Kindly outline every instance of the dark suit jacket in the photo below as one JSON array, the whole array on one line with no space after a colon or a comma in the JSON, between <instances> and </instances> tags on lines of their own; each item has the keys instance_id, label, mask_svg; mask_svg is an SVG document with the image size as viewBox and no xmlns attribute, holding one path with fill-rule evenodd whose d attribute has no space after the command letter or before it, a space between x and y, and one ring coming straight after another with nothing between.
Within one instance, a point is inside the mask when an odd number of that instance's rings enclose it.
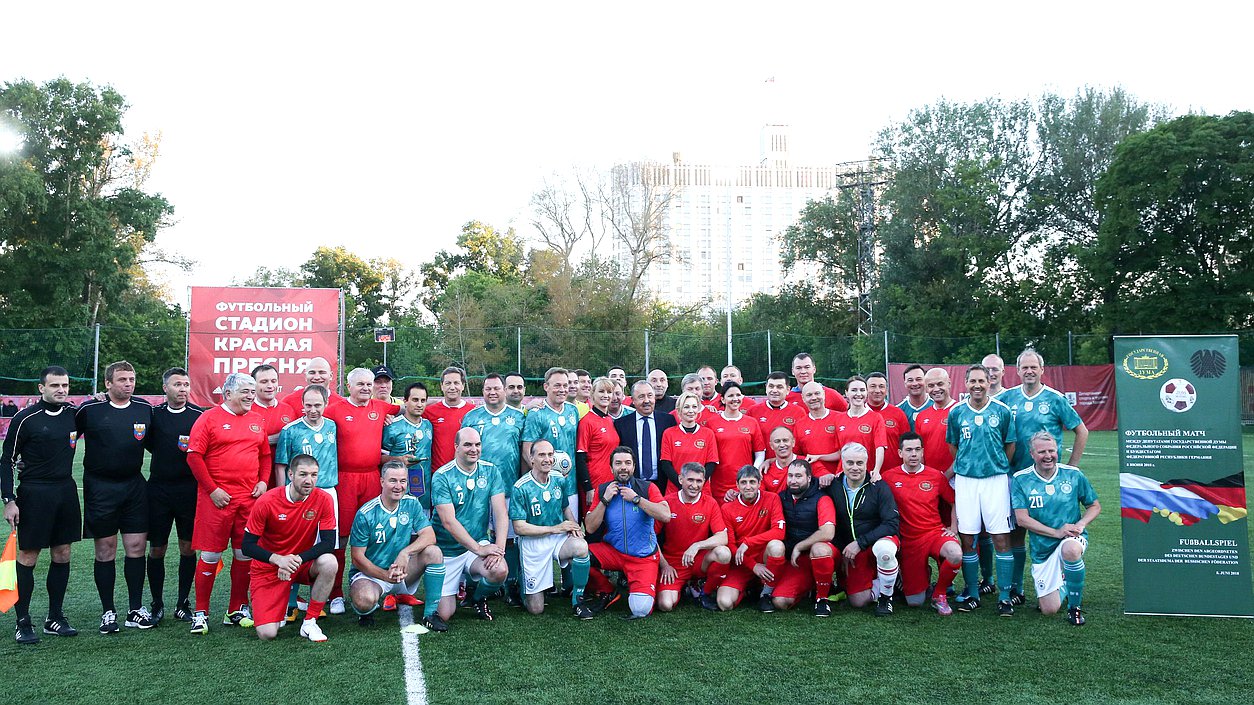
<instances>
[{"instance_id":1,"label":"dark suit jacket","mask_svg":"<svg viewBox=\"0 0 1254 705\"><path fill-rule=\"evenodd\" d=\"M636 411L631 412L615 420L614 425L620 439L620 444L628 447L636 452L638 446L637 429L636 431L637 418ZM652 440L655 451L655 456L660 463L661 451L660 441L663 433L666 429L678 424L673 416L668 413L660 413L655 410L652 416L654 435ZM667 482L657 470L655 465L656 478L655 483L665 495L667 488ZM636 476L639 477L641 465L640 458L636 457Z\"/></svg>"}]
</instances>

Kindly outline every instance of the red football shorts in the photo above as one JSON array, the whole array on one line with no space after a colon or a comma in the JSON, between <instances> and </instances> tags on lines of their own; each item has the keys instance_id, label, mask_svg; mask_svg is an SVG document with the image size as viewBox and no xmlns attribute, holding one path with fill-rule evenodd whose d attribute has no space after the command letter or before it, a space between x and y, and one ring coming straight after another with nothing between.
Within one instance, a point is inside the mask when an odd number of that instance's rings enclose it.
<instances>
[{"instance_id":1,"label":"red football shorts","mask_svg":"<svg viewBox=\"0 0 1254 705\"><path fill-rule=\"evenodd\" d=\"M814 589L815 585L813 577L809 552L802 554L798 559L798 565L794 567L788 559L776 579L776 585L772 594L776 597L791 599L797 599ZM833 548L833 556L837 555ZM785 558L790 558L787 552Z\"/></svg>"},{"instance_id":2,"label":"red football shorts","mask_svg":"<svg viewBox=\"0 0 1254 705\"><path fill-rule=\"evenodd\" d=\"M940 529L933 534L916 539L902 541L899 559L904 595L916 595L924 592L928 589L930 578L928 563L929 558L935 559L939 565L942 546L948 542L958 542L957 538L944 535Z\"/></svg>"},{"instance_id":3,"label":"red football shorts","mask_svg":"<svg viewBox=\"0 0 1254 705\"><path fill-rule=\"evenodd\" d=\"M237 549L242 548L244 529L256 499L247 493L242 497L233 497L226 507L218 509L206 493L198 494L193 528L192 545L193 550L219 553L225 550L229 543Z\"/></svg>"},{"instance_id":4,"label":"red football shorts","mask_svg":"<svg viewBox=\"0 0 1254 705\"><path fill-rule=\"evenodd\" d=\"M701 567L709 552L707 549L698 552L691 566L683 566L682 561L682 556L667 557L667 561L676 573L676 580L664 584L660 582L660 569L659 573L659 580L658 591L680 591L689 580L707 576Z\"/></svg>"},{"instance_id":5,"label":"red football shorts","mask_svg":"<svg viewBox=\"0 0 1254 705\"><path fill-rule=\"evenodd\" d=\"M653 598L656 594L656 585L659 569L659 553L655 552L648 557L636 557L622 554L607 543L592 543L589 548L599 567L605 570L615 570L624 572L628 581L629 592L647 595Z\"/></svg>"},{"instance_id":6,"label":"red football shorts","mask_svg":"<svg viewBox=\"0 0 1254 705\"><path fill-rule=\"evenodd\" d=\"M380 476L377 472L369 473L348 473L340 472L336 488L338 497L338 523L340 534L346 537L350 532L357 512L364 504L381 495L381 487Z\"/></svg>"},{"instance_id":7,"label":"red football shorts","mask_svg":"<svg viewBox=\"0 0 1254 705\"><path fill-rule=\"evenodd\" d=\"M304 562L290 581L279 580L277 569L271 564L254 560L250 575L251 604L254 622L259 625L284 622L286 615L291 586L297 583L311 585L314 579L310 572L314 561Z\"/></svg>"},{"instance_id":8,"label":"red football shorts","mask_svg":"<svg viewBox=\"0 0 1254 705\"><path fill-rule=\"evenodd\" d=\"M848 595L871 590L877 573L877 559L869 546L860 552L852 562L844 561L846 568L846 577L845 588ZM895 536L885 537L898 546L900 554L900 540Z\"/></svg>"}]
</instances>

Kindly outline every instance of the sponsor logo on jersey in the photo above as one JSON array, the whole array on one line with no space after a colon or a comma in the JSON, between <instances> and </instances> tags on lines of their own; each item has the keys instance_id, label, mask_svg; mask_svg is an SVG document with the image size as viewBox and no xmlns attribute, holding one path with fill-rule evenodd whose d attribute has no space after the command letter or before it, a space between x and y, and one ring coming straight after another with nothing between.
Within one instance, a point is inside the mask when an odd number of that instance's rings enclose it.
<instances>
[{"instance_id":1,"label":"sponsor logo on jersey","mask_svg":"<svg viewBox=\"0 0 1254 705\"><path fill-rule=\"evenodd\" d=\"M895 428L896 424L895 420L891 419L885 419L884 422L885 426L889 428Z\"/></svg>"},{"instance_id":2,"label":"sponsor logo on jersey","mask_svg":"<svg viewBox=\"0 0 1254 705\"><path fill-rule=\"evenodd\" d=\"M188 451L189 447L190 436L186 435L179 435L177 442L177 446L179 450L184 452Z\"/></svg>"},{"instance_id":3,"label":"sponsor logo on jersey","mask_svg":"<svg viewBox=\"0 0 1254 705\"><path fill-rule=\"evenodd\" d=\"M919 489L922 491L929 492L934 489L934 485L929 481L924 480L919 485ZM897 484L900 486L900 483Z\"/></svg>"},{"instance_id":4,"label":"sponsor logo on jersey","mask_svg":"<svg viewBox=\"0 0 1254 705\"><path fill-rule=\"evenodd\" d=\"M146 424L133 424L133 435L136 440L143 440L146 434Z\"/></svg>"},{"instance_id":5,"label":"sponsor logo on jersey","mask_svg":"<svg viewBox=\"0 0 1254 705\"><path fill-rule=\"evenodd\" d=\"M834 433L836 429L834 425L830 425L825 427L825 431L828 433Z\"/></svg>"}]
</instances>

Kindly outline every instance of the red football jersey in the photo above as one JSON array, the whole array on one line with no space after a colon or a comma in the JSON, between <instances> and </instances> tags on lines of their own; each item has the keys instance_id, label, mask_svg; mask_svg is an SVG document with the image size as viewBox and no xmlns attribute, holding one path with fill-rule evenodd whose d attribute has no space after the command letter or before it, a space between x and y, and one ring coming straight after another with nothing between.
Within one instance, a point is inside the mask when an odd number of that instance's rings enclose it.
<instances>
[{"instance_id":1,"label":"red football jersey","mask_svg":"<svg viewBox=\"0 0 1254 705\"><path fill-rule=\"evenodd\" d=\"M282 555L298 554L311 548L318 542L319 531L336 529L336 517L331 496L321 489L315 488L308 498L299 503L289 500L288 487L279 487L266 492L256 501L245 526L247 532L259 537L258 545L271 552ZM253 561L254 569L267 567L272 571L278 569L272 564L261 561Z\"/></svg>"},{"instance_id":2,"label":"red football jersey","mask_svg":"<svg viewBox=\"0 0 1254 705\"><path fill-rule=\"evenodd\" d=\"M719 411L710 406L703 405L697 417L696 421L699 426L703 426L707 425L709 421L719 415ZM674 409L669 413L675 420L677 424L681 423L678 413L678 409Z\"/></svg>"},{"instance_id":3,"label":"red football jersey","mask_svg":"<svg viewBox=\"0 0 1254 705\"><path fill-rule=\"evenodd\" d=\"M859 443L868 451L868 472L874 468L875 448L885 448L885 456L887 456L887 443L882 418L876 411L869 410L860 417L851 417L847 412L836 414L837 432L837 449L842 448L849 443Z\"/></svg>"},{"instance_id":4,"label":"red football jersey","mask_svg":"<svg viewBox=\"0 0 1254 705\"><path fill-rule=\"evenodd\" d=\"M431 469L435 471L455 458L454 439L461 426L464 416L476 406L465 399L460 407L448 407L442 399L426 406L423 417L432 423L433 431Z\"/></svg>"},{"instance_id":5,"label":"red football jersey","mask_svg":"<svg viewBox=\"0 0 1254 705\"><path fill-rule=\"evenodd\" d=\"M771 431L780 426L786 426L795 433L795 424L808 413L805 408L797 404L786 401L783 407L777 408L773 407L769 401L765 401L753 407L752 414L758 421L763 435L769 443Z\"/></svg>"},{"instance_id":6,"label":"red football jersey","mask_svg":"<svg viewBox=\"0 0 1254 705\"><path fill-rule=\"evenodd\" d=\"M276 399L272 406L266 407L259 400L255 401L251 410L264 418L265 422L264 428L268 436L280 433L283 427L303 414L293 414L291 408Z\"/></svg>"},{"instance_id":7,"label":"red football jersey","mask_svg":"<svg viewBox=\"0 0 1254 705\"><path fill-rule=\"evenodd\" d=\"M708 539L715 533L726 530L724 519L717 502L707 493L703 492L697 501L691 504L680 501L681 491L671 491L665 499L671 511L671 521L663 525L661 541L663 554L669 563L677 564L685 551L694 543Z\"/></svg>"},{"instance_id":8,"label":"red football jersey","mask_svg":"<svg viewBox=\"0 0 1254 705\"><path fill-rule=\"evenodd\" d=\"M952 467L954 459L946 441L948 418L950 410L958 402L952 399L950 404L942 409L936 408L934 404L915 416L915 431L921 438L924 454L923 462L926 466L945 471Z\"/></svg>"},{"instance_id":9,"label":"red football jersey","mask_svg":"<svg viewBox=\"0 0 1254 705\"><path fill-rule=\"evenodd\" d=\"M577 435L577 452L586 453L590 484L594 488L613 479L610 467L610 458L612 451L621 443L611 417L601 415L597 410L593 409L582 417L579 423Z\"/></svg>"},{"instance_id":10,"label":"red football jersey","mask_svg":"<svg viewBox=\"0 0 1254 705\"><path fill-rule=\"evenodd\" d=\"M840 414L828 410L824 418L814 419L807 414L801 417L794 428L797 442L795 452L800 456L832 453L840 449L837 434L837 425ZM815 478L839 472L839 461L819 461L812 463L812 473Z\"/></svg>"},{"instance_id":11,"label":"red football jersey","mask_svg":"<svg viewBox=\"0 0 1254 705\"><path fill-rule=\"evenodd\" d=\"M303 394L305 387L301 386L280 399L280 403L287 406L292 413L293 420L304 415L303 404ZM346 398L329 389L329 397L325 408L337 402L347 402Z\"/></svg>"},{"instance_id":12,"label":"red football jersey","mask_svg":"<svg viewBox=\"0 0 1254 705\"><path fill-rule=\"evenodd\" d=\"M761 486L763 492L769 492L777 494L786 489L787 465L781 467L777 458L772 458L767 464L767 470L763 474Z\"/></svg>"},{"instance_id":13,"label":"red football jersey","mask_svg":"<svg viewBox=\"0 0 1254 705\"><path fill-rule=\"evenodd\" d=\"M196 421L191 430L188 446L188 454L198 454L203 458L208 477L195 475L202 491L208 494L219 487L235 498L249 495L258 482L269 482L272 475L272 456L262 417L250 411L240 416L220 405L205 411Z\"/></svg>"},{"instance_id":14,"label":"red football jersey","mask_svg":"<svg viewBox=\"0 0 1254 705\"><path fill-rule=\"evenodd\" d=\"M848 410L848 404L844 397L837 391L829 387L824 386L824 405L827 409L838 412L842 412ZM796 403L804 409L808 410L804 403L802 394L799 388L795 387L788 394L786 398L788 402Z\"/></svg>"},{"instance_id":15,"label":"red football jersey","mask_svg":"<svg viewBox=\"0 0 1254 705\"><path fill-rule=\"evenodd\" d=\"M946 528L941 519L942 503L952 507L955 500L954 491L942 472L924 465L918 473L909 473L900 467L882 473L882 481L888 484L896 501L900 517L900 535L903 540L910 540L932 535L936 532Z\"/></svg>"},{"instance_id":16,"label":"red football jersey","mask_svg":"<svg viewBox=\"0 0 1254 705\"><path fill-rule=\"evenodd\" d=\"M358 406L350 401L331 405L323 415L335 422L338 472L342 474L378 472L381 461L382 438L387 416L400 414L399 406L371 398L364 406Z\"/></svg>"},{"instance_id":17,"label":"red football jersey","mask_svg":"<svg viewBox=\"0 0 1254 705\"><path fill-rule=\"evenodd\" d=\"M754 464L754 453L766 450L766 443L756 419L742 414L740 418L734 421L726 419L721 413L708 419L707 427L714 432L719 458L719 465L710 479L712 487L710 494L720 502L729 489L736 489L737 474L742 466Z\"/></svg>"},{"instance_id":18,"label":"red football jersey","mask_svg":"<svg viewBox=\"0 0 1254 705\"><path fill-rule=\"evenodd\" d=\"M911 430L907 416L903 410L894 405L885 403L883 407L874 410L879 413L883 421L887 444L887 449L882 470L901 466L902 462L899 450L899 440L902 433Z\"/></svg>"},{"instance_id":19,"label":"red football jersey","mask_svg":"<svg viewBox=\"0 0 1254 705\"><path fill-rule=\"evenodd\" d=\"M785 522L779 495L764 489L754 504L745 504L742 498L738 497L722 505L721 510L729 532L729 548L734 552L743 544L748 546L744 564L750 566L758 562L767 543L772 540L783 540L785 535Z\"/></svg>"},{"instance_id":20,"label":"red football jersey","mask_svg":"<svg viewBox=\"0 0 1254 705\"><path fill-rule=\"evenodd\" d=\"M678 425L665 430L662 436L659 451L659 460L670 460L676 473L680 474L683 464L690 462L702 464L719 461L717 445L713 432L709 428L698 425L693 433L686 432Z\"/></svg>"}]
</instances>

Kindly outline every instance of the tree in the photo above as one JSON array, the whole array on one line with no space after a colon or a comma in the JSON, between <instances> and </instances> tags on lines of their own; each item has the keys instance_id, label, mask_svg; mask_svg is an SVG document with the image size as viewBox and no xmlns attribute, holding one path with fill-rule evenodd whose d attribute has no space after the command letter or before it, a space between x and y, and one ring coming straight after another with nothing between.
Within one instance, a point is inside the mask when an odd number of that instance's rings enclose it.
<instances>
[{"instance_id":1,"label":"tree","mask_svg":"<svg viewBox=\"0 0 1254 705\"><path fill-rule=\"evenodd\" d=\"M502 233L492 226L476 221L469 221L464 225L456 243L460 251L441 250L435 254L432 260L420 268L423 290L421 300L426 309L438 317L439 300L453 279L459 274L467 272L479 272L505 279L516 279L521 276L524 260L524 244L512 227Z\"/></svg>"},{"instance_id":2,"label":"tree","mask_svg":"<svg viewBox=\"0 0 1254 705\"><path fill-rule=\"evenodd\" d=\"M1107 173L1096 184L1096 203L1103 221L1094 246L1082 260L1100 287L1099 319L1114 332L1208 332L1250 328L1254 321L1254 112L1234 112L1225 117L1186 115L1129 138L1120 145Z\"/></svg>"},{"instance_id":3,"label":"tree","mask_svg":"<svg viewBox=\"0 0 1254 705\"><path fill-rule=\"evenodd\" d=\"M606 180L599 186L597 200L611 236L619 243L626 255L625 273L629 300L636 301L642 280L652 263L673 260L666 223L666 214L679 192L679 186L670 183L660 165L647 162L639 162L613 166Z\"/></svg>"}]
</instances>

